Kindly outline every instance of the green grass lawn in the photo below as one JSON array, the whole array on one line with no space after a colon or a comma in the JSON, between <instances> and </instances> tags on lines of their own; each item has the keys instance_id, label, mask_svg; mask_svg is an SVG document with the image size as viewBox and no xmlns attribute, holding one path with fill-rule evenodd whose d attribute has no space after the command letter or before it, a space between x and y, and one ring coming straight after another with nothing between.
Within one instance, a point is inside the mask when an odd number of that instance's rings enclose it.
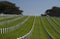
<instances>
[{"instance_id":1,"label":"green grass lawn","mask_svg":"<svg viewBox=\"0 0 60 39\"><path fill-rule=\"evenodd\" d=\"M22 26L15 30L11 32L3 34L4 35L0 35L2 37L0 39L9 39L7 38L12 39L17 39L17 38L26 34L31 30L33 22L34 17L30 17Z\"/></svg>"},{"instance_id":2,"label":"green grass lawn","mask_svg":"<svg viewBox=\"0 0 60 39\"><path fill-rule=\"evenodd\" d=\"M60 39L60 34L57 33L51 26L47 21L44 16L43 18L42 16L42 20L45 26L45 27L48 31L53 37L53 38L58 39Z\"/></svg>"},{"instance_id":3,"label":"green grass lawn","mask_svg":"<svg viewBox=\"0 0 60 39\"><path fill-rule=\"evenodd\" d=\"M36 17L35 22L34 26L35 24L34 29L30 37L30 39L48 39L48 37L41 23L40 17Z\"/></svg>"},{"instance_id":4,"label":"green grass lawn","mask_svg":"<svg viewBox=\"0 0 60 39\"><path fill-rule=\"evenodd\" d=\"M7 23L4 24L0 26L0 28L5 28L9 27L14 26L20 23L27 18L27 17L28 16L24 17L13 22Z\"/></svg>"},{"instance_id":5,"label":"green grass lawn","mask_svg":"<svg viewBox=\"0 0 60 39\"><path fill-rule=\"evenodd\" d=\"M60 27L59 26L60 26L60 24L59 24L60 22L59 21L60 21L60 17L43 17L43 16L36 16L36 19L35 16L30 16L30 18L24 23L16 29L10 32L4 33L4 34L0 34L0 39L16 39L25 35L32 29L33 23L35 18L34 28L33 28L33 31L31 33L29 39L48 39L53 37L54 39L60 39L60 34L59 33L57 33L57 31L60 31ZM22 22L29 17L28 16L24 16L21 18L13 22L11 22L6 24L6 23L1 26L0 26L0 28L8 28L8 27L11 27L16 25ZM4 19L0 20L0 22L3 22L8 20L11 20L19 17L19 16L15 16L10 18L4 18ZM0 18L2 18L2 16L0 16ZM54 20L56 21L54 22ZM57 24L59 24L59 26ZM57 22L55 23L55 22ZM53 27L55 27L53 28ZM56 31L56 30L58 30ZM48 21L49 20L49 21ZM52 26L51 25L52 25ZM54 28L55 28L55 29ZM50 36L50 37L49 37Z\"/></svg>"}]
</instances>

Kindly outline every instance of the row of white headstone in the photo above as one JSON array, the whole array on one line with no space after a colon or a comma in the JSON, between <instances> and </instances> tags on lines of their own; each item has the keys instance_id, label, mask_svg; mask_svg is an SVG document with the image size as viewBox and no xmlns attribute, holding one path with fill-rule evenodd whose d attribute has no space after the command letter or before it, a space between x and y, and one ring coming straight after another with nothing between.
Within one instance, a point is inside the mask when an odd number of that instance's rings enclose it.
<instances>
[{"instance_id":1,"label":"row of white headstone","mask_svg":"<svg viewBox=\"0 0 60 39\"><path fill-rule=\"evenodd\" d=\"M10 17L17 16L21 16L23 15L19 15L13 14L15 15L10 14L12 15L8 14L0 14L0 16Z\"/></svg>"},{"instance_id":2,"label":"row of white headstone","mask_svg":"<svg viewBox=\"0 0 60 39\"><path fill-rule=\"evenodd\" d=\"M5 21L0 22L0 25L7 24L15 21L23 17L19 17L17 18Z\"/></svg>"},{"instance_id":3,"label":"row of white headstone","mask_svg":"<svg viewBox=\"0 0 60 39\"><path fill-rule=\"evenodd\" d=\"M42 25L45 30L45 31L47 34L49 38L49 39L53 38L51 39L56 39L50 34L52 33L49 33L47 28L45 26L41 17L41 21Z\"/></svg>"},{"instance_id":4,"label":"row of white headstone","mask_svg":"<svg viewBox=\"0 0 60 39\"><path fill-rule=\"evenodd\" d=\"M0 25L4 25L3 24L12 22L18 20L20 18L16 18L11 20L0 22ZM8 28L0 28L0 34L3 34L9 31ZM13 18L15 16L9 17L11 16L7 17L8 16L4 17L1 17L0 20L7 18Z\"/></svg>"},{"instance_id":5,"label":"row of white headstone","mask_svg":"<svg viewBox=\"0 0 60 39\"><path fill-rule=\"evenodd\" d=\"M4 34L4 33L12 31L16 29L26 22L29 18L30 17L27 18L22 22L14 26L6 28L0 28L0 34Z\"/></svg>"},{"instance_id":6,"label":"row of white headstone","mask_svg":"<svg viewBox=\"0 0 60 39\"><path fill-rule=\"evenodd\" d=\"M3 34L9 31L8 28L0 28L0 34ZM3 22L0 22L0 25L2 25L5 24L7 22L9 23L10 22L18 20L18 19L8 20L8 21L3 21ZM1 21L2 19L6 19L4 17L0 19ZM8 21L10 21L8 22ZM6 18L7 18L7 17ZM10 17L11 18L11 17Z\"/></svg>"},{"instance_id":7,"label":"row of white headstone","mask_svg":"<svg viewBox=\"0 0 60 39\"><path fill-rule=\"evenodd\" d=\"M35 18L31 29L26 35L25 35L21 37L17 38L18 39L28 39L30 36L34 28L35 20Z\"/></svg>"},{"instance_id":8,"label":"row of white headstone","mask_svg":"<svg viewBox=\"0 0 60 39\"><path fill-rule=\"evenodd\" d=\"M58 27L60 27L60 23L57 22L59 21L54 20L56 19L51 17L52 20L56 23Z\"/></svg>"},{"instance_id":9,"label":"row of white headstone","mask_svg":"<svg viewBox=\"0 0 60 39\"><path fill-rule=\"evenodd\" d=\"M8 28L0 28L0 34L3 34L9 31Z\"/></svg>"},{"instance_id":10,"label":"row of white headstone","mask_svg":"<svg viewBox=\"0 0 60 39\"><path fill-rule=\"evenodd\" d=\"M1 16L0 20L1 20L5 19L14 17L15 16L10 17L8 16Z\"/></svg>"},{"instance_id":11,"label":"row of white headstone","mask_svg":"<svg viewBox=\"0 0 60 39\"><path fill-rule=\"evenodd\" d=\"M14 26L10 27L9 26L9 31L12 31L18 28L26 22L29 18L30 17L27 18L22 22Z\"/></svg>"},{"instance_id":12,"label":"row of white headstone","mask_svg":"<svg viewBox=\"0 0 60 39\"><path fill-rule=\"evenodd\" d=\"M51 21L50 23L48 19L50 18L48 17L46 17L46 18L48 22L55 31L60 34L60 31L57 30L56 27L55 28L53 24L51 24Z\"/></svg>"}]
</instances>

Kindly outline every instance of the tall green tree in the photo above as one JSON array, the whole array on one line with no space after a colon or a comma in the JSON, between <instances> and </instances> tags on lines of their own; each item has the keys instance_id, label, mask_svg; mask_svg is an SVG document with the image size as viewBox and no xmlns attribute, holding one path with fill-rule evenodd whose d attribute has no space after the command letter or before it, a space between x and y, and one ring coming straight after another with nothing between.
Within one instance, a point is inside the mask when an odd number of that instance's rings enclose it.
<instances>
[{"instance_id":1,"label":"tall green tree","mask_svg":"<svg viewBox=\"0 0 60 39\"><path fill-rule=\"evenodd\" d=\"M52 16L60 16L60 7L57 7L55 6L50 9L48 9L44 12L46 13L41 15L45 16L47 15Z\"/></svg>"},{"instance_id":2,"label":"tall green tree","mask_svg":"<svg viewBox=\"0 0 60 39\"><path fill-rule=\"evenodd\" d=\"M7 14L22 14L23 11L18 8L20 7L15 7L17 6L13 3L6 1L0 1L0 13Z\"/></svg>"}]
</instances>

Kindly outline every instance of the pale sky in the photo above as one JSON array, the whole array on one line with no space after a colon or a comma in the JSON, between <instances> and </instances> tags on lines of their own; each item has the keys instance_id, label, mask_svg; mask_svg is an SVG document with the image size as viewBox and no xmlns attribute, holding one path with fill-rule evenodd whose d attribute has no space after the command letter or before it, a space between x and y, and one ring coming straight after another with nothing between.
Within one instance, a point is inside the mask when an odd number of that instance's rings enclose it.
<instances>
[{"instance_id":1,"label":"pale sky","mask_svg":"<svg viewBox=\"0 0 60 39\"><path fill-rule=\"evenodd\" d=\"M22 8L23 12L24 10L23 15L38 15L42 14L48 9L53 8L51 7L56 6L60 7L60 0L7 0L16 4L16 6L20 7L21 10Z\"/></svg>"}]
</instances>

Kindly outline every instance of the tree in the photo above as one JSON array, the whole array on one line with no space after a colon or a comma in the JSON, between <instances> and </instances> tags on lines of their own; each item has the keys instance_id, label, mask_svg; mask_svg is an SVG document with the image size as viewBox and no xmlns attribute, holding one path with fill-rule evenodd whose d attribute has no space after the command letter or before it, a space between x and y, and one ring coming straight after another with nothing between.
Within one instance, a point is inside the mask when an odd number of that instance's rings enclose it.
<instances>
[{"instance_id":1,"label":"tree","mask_svg":"<svg viewBox=\"0 0 60 39\"><path fill-rule=\"evenodd\" d=\"M18 8L20 7L15 7L17 6L13 3L6 1L0 1L0 15L1 13L6 14L22 14L23 11Z\"/></svg>"},{"instance_id":2,"label":"tree","mask_svg":"<svg viewBox=\"0 0 60 39\"><path fill-rule=\"evenodd\" d=\"M60 16L60 7L59 7L53 6L55 7L51 7L53 8L51 9L46 10L44 15L55 16Z\"/></svg>"}]
</instances>

